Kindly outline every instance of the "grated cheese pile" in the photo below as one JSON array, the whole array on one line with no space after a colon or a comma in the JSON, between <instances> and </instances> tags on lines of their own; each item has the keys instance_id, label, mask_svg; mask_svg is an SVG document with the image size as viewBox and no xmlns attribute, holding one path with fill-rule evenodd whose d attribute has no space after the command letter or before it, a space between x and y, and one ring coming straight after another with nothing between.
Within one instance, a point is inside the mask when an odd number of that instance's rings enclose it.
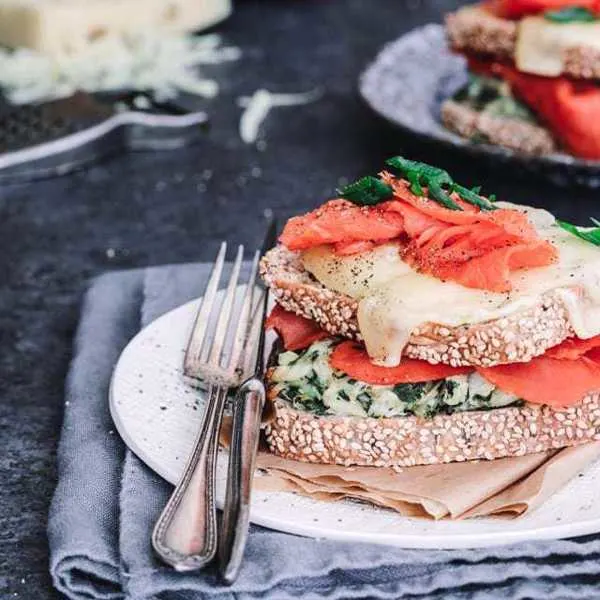
<instances>
[{"instance_id":1,"label":"grated cheese pile","mask_svg":"<svg viewBox=\"0 0 600 600\"><path fill-rule=\"evenodd\" d=\"M87 48L76 54L50 56L28 49L6 50L0 48L0 88L11 103L20 104L44 101L68 96L79 90L92 92L128 89L153 93L158 101L174 97L181 91L213 99L218 93L218 83L212 79L203 76L199 67L237 60L242 55L238 47L222 46L222 39L217 33L200 36L152 31L121 36L105 37L91 43Z\"/></svg>"}]
</instances>

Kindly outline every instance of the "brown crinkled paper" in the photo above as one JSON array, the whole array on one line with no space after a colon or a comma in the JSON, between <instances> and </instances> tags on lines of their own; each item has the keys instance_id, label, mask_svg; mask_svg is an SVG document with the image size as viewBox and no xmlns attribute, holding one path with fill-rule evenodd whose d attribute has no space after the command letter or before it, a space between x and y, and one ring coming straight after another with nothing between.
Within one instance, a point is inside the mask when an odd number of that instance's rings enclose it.
<instances>
[{"instance_id":1,"label":"brown crinkled paper","mask_svg":"<svg viewBox=\"0 0 600 600\"><path fill-rule=\"evenodd\" d=\"M290 491L322 501L336 501L344 499L356 499L393 510L405 516L439 519L460 519L493 515L515 518L538 506L600 456L600 441L570 448L511 458L410 467L398 469L374 467L348 467L307 463L280 458L261 446L257 459L257 467L260 471L254 478L254 489L265 491ZM230 422L225 423L221 437L222 444L228 446Z\"/></svg>"}]
</instances>

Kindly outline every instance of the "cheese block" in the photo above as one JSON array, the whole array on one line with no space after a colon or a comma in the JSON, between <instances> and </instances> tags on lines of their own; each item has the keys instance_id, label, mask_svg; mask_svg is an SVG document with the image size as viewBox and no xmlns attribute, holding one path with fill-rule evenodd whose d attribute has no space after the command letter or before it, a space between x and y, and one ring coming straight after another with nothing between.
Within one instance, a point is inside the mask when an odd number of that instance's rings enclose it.
<instances>
[{"instance_id":1,"label":"cheese block","mask_svg":"<svg viewBox=\"0 0 600 600\"><path fill-rule=\"evenodd\" d=\"M600 51L600 22L580 23L553 23L542 17L535 16L522 19L519 24L515 53L515 62L518 69L524 72L543 76L556 77L561 75L564 71L565 51L571 48L585 47Z\"/></svg>"},{"instance_id":2,"label":"cheese block","mask_svg":"<svg viewBox=\"0 0 600 600\"><path fill-rule=\"evenodd\" d=\"M77 53L99 38L111 36L120 36L142 30L161 29L172 31L195 31L209 27L226 18L232 12L231 0L12 0L0 0L0 45L12 47L27 47L52 55Z\"/></svg>"}]
</instances>

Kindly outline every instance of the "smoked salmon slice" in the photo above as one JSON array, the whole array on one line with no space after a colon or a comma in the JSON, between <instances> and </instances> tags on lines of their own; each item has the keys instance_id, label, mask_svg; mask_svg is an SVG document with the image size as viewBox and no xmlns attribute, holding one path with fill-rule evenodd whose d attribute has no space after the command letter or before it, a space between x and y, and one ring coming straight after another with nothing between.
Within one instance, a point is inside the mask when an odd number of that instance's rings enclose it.
<instances>
[{"instance_id":1,"label":"smoked salmon slice","mask_svg":"<svg viewBox=\"0 0 600 600\"><path fill-rule=\"evenodd\" d=\"M456 375L465 374L473 371L472 367L454 367L443 364L432 364L422 360L406 358L397 367L381 367L371 363L364 346L352 341L344 341L335 347L330 356L330 365L334 368L359 381L376 385L392 385L404 383L419 383L437 380Z\"/></svg>"},{"instance_id":2,"label":"smoked salmon slice","mask_svg":"<svg viewBox=\"0 0 600 600\"><path fill-rule=\"evenodd\" d=\"M433 275L443 280L454 280L467 287L487 290L498 293L508 292L513 288L509 277L511 272L520 269L546 266L555 260L556 250L551 245L544 241L530 243L498 248L490 251L478 257L471 257L468 261L459 263L450 261L445 264L431 265L431 271Z\"/></svg>"},{"instance_id":3,"label":"smoked salmon slice","mask_svg":"<svg viewBox=\"0 0 600 600\"><path fill-rule=\"evenodd\" d=\"M330 366L357 380L376 385L390 385L431 381L470 373L476 370L485 379L503 391L535 404L548 405L556 408L572 406L580 402L585 395L594 391L600 391L600 335L588 340L570 339L527 363L515 363L487 368L479 367L453 367L441 364L433 365L424 361L413 359L404 359L398 367L383 367L372 364L363 346L355 342L346 341L336 346L330 356Z\"/></svg>"},{"instance_id":4,"label":"smoked salmon slice","mask_svg":"<svg viewBox=\"0 0 600 600\"><path fill-rule=\"evenodd\" d=\"M266 329L271 329L275 330L281 339L285 349L292 351L304 349L317 341L330 337L328 333L319 327L317 323L309 319L302 317L284 309L279 305L275 305L265 322Z\"/></svg>"},{"instance_id":5,"label":"smoked salmon slice","mask_svg":"<svg viewBox=\"0 0 600 600\"><path fill-rule=\"evenodd\" d=\"M559 359L565 359L574 360L588 353L592 350L600 348L600 335L588 339L569 338L560 344L549 349L544 355Z\"/></svg>"},{"instance_id":6,"label":"smoked salmon slice","mask_svg":"<svg viewBox=\"0 0 600 600\"><path fill-rule=\"evenodd\" d=\"M584 355L574 360L559 359L546 355L535 358L527 363L517 363L477 369L481 376L505 392L513 394L531 403L548 405L557 408L572 406L580 402L586 394L595 391L600 391L600 356L593 356Z\"/></svg>"},{"instance_id":7,"label":"smoked salmon slice","mask_svg":"<svg viewBox=\"0 0 600 600\"><path fill-rule=\"evenodd\" d=\"M304 215L291 218L286 224L280 238L281 243L291 250L303 250L323 244L335 244L343 242L371 241L376 240L386 241L397 237L404 231L402 216L398 214L392 215L379 206L373 207L361 207L345 200L336 199L328 202L316 210Z\"/></svg>"}]
</instances>

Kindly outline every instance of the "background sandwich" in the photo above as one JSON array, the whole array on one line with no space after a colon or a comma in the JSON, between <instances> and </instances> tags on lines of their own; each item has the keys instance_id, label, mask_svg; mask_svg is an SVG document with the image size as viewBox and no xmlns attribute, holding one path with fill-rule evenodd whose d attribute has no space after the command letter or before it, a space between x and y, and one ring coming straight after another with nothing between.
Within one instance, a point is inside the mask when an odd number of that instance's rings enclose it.
<instances>
[{"instance_id":1,"label":"background sandwich","mask_svg":"<svg viewBox=\"0 0 600 600\"><path fill-rule=\"evenodd\" d=\"M451 47L468 58L471 79L467 87L442 106L442 118L447 127L465 137L500 145L529 154L545 154L560 150L582 158L596 160L600 159L600 75L600 4L595 0L497 0L463 8L446 17L446 30Z\"/></svg>"}]
</instances>

